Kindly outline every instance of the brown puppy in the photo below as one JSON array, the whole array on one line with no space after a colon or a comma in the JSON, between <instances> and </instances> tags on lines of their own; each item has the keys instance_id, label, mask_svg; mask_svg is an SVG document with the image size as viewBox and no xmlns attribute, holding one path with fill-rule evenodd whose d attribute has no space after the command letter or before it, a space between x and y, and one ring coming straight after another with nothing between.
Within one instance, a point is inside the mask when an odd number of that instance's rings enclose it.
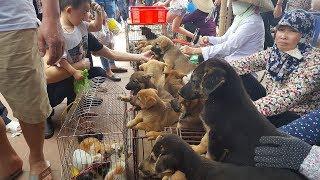
<instances>
[{"instance_id":1,"label":"brown puppy","mask_svg":"<svg viewBox=\"0 0 320 180\"><path fill-rule=\"evenodd\" d=\"M202 99L188 100L184 99L181 97L180 96L181 111L180 118L179 116L179 121L177 127L181 129L198 129L202 130L204 129L203 124L205 124L201 121L200 114L202 110L204 105L204 101Z\"/></svg>"},{"instance_id":2,"label":"brown puppy","mask_svg":"<svg viewBox=\"0 0 320 180\"><path fill-rule=\"evenodd\" d=\"M94 155L99 153L102 154L105 152L105 148L103 144L104 143L101 143L97 138L91 137L87 137L89 138L84 139L80 144L79 146L81 150L83 150L88 153L93 154L94 154Z\"/></svg>"},{"instance_id":3,"label":"brown puppy","mask_svg":"<svg viewBox=\"0 0 320 180\"><path fill-rule=\"evenodd\" d=\"M153 52L163 54L163 59L166 64L167 64L166 71L169 70L176 70L181 73L186 74L190 73L191 71L195 69L196 65L193 64L189 62L188 57L183 54L179 48L175 46L173 42L168 38L165 36L160 36L155 40L155 44L153 48L151 49Z\"/></svg>"},{"instance_id":4,"label":"brown puppy","mask_svg":"<svg viewBox=\"0 0 320 180\"><path fill-rule=\"evenodd\" d=\"M171 107L170 103L167 103L160 99L158 95L158 91L155 89L143 89L138 92L137 97L137 104L141 107L141 111L139 111L136 117L132 120L127 123L127 127L130 128L143 130L148 131L161 131L166 127L171 126L177 122L179 114L174 111Z\"/></svg>"},{"instance_id":5,"label":"brown puppy","mask_svg":"<svg viewBox=\"0 0 320 180\"><path fill-rule=\"evenodd\" d=\"M166 64L157 60L149 60L149 61L140 65L139 68L141 70L148 74L152 74L151 82L157 87L163 87L164 85L164 76L163 74L165 66L167 66Z\"/></svg>"},{"instance_id":6,"label":"brown puppy","mask_svg":"<svg viewBox=\"0 0 320 180\"><path fill-rule=\"evenodd\" d=\"M164 89L170 93L174 98L178 98L179 97L178 93L180 89L184 86L183 77L187 75L177 72L179 71L173 70L169 70L168 72L164 72L165 76L165 78Z\"/></svg>"}]
</instances>

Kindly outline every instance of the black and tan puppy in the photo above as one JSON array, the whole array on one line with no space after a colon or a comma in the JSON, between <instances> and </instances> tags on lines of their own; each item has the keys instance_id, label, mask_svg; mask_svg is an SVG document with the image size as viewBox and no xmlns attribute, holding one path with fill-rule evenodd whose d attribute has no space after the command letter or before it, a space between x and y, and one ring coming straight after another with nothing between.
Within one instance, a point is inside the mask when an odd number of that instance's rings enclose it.
<instances>
[{"instance_id":1,"label":"black and tan puppy","mask_svg":"<svg viewBox=\"0 0 320 180\"><path fill-rule=\"evenodd\" d=\"M305 179L299 175L285 169L261 168L246 166L239 166L227 163L223 163L209 160L195 153L187 143L182 140L179 136L172 134L158 136L156 142L149 156L139 164L139 170L143 173L151 175L158 174L167 175L173 174L178 171L179 171L185 174L186 179L191 180L296 180Z\"/></svg>"},{"instance_id":2,"label":"black and tan puppy","mask_svg":"<svg viewBox=\"0 0 320 180\"><path fill-rule=\"evenodd\" d=\"M190 73L191 71L195 69L196 65L193 64L189 62L188 57L184 55L178 47L174 45L174 44L168 37L164 36L160 36L155 40L155 44L154 46L151 50L157 55L163 55L162 57L163 61L167 64L165 71L171 70L175 70L181 73L186 74Z\"/></svg>"},{"instance_id":3,"label":"black and tan puppy","mask_svg":"<svg viewBox=\"0 0 320 180\"><path fill-rule=\"evenodd\" d=\"M184 86L183 77L187 76L186 75L178 72L179 71L173 70L169 70L168 72L164 72L165 76L164 85L164 89L170 93L174 98L178 98L179 96L178 91Z\"/></svg>"},{"instance_id":4,"label":"black and tan puppy","mask_svg":"<svg viewBox=\"0 0 320 180\"><path fill-rule=\"evenodd\" d=\"M282 136L272 124L258 111L246 92L239 76L231 66L226 61L217 59L209 59L198 66L194 71L189 82L180 90L179 94L184 98L190 100L201 98L205 98L205 103L203 111L201 115L203 120L210 128L212 132L209 133L209 146L208 150L210 155L217 158L222 157L227 148L229 152L222 161L234 164L254 166L254 148L259 145L259 140L261 136ZM274 174L279 169L274 169Z\"/></svg>"}]
</instances>

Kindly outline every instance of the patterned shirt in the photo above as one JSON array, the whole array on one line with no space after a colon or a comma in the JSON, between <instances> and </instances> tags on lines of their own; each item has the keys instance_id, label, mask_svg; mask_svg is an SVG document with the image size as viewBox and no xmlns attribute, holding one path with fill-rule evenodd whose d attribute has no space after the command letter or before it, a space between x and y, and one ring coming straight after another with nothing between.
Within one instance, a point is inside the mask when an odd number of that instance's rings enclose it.
<instances>
[{"instance_id":1,"label":"patterned shirt","mask_svg":"<svg viewBox=\"0 0 320 180\"><path fill-rule=\"evenodd\" d=\"M320 107L320 49L313 48L304 58L304 61L300 63L297 69L290 74L288 78L281 83L273 80L270 74L266 70L266 77L265 75L267 96L264 97L254 102L254 103L257 108L263 115L268 116L276 115L288 111L292 111L302 115L317 109ZM265 70L267 61L271 53L271 48L268 49L239 60L231 61L230 63L239 74L245 74Z\"/></svg>"}]
</instances>

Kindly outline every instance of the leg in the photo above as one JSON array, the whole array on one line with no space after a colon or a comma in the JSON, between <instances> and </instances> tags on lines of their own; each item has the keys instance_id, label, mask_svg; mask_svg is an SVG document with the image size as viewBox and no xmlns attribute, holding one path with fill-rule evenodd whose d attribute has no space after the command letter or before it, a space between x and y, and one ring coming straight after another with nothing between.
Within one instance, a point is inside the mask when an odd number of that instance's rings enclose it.
<instances>
[{"instance_id":1,"label":"leg","mask_svg":"<svg viewBox=\"0 0 320 180\"><path fill-rule=\"evenodd\" d=\"M136 118L128 122L127 125L128 128L132 128L139 123L143 121L143 118L136 117Z\"/></svg>"},{"instance_id":2,"label":"leg","mask_svg":"<svg viewBox=\"0 0 320 180\"><path fill-rule=\"evenodd\" d=\"M0 163L0 177L9 177L9 176L17 171L22 169L23 162L18 156L14 150L9 142L8 138L7 138L5 126L3 119L0 117Z\"/></svg>"},{"instance_id":3,"label":"leg","mask_svg":"<svg viewBox=\"0 0 320 180\"><path fill-rule=\"evenodd\" d=\"M114 62L115 61L111 60L106 59L108 58L100 57L101 61L102 64L104 69L105 69L105 76L109 79L116 82L119 81L121 81L121 78L116 76L115 75L111 69L111 67L112 63L114 67L115 66L114 63Z\"/></svg>"},{"instance_id":4,"label":"leg","mask_svg":"<svg viewBox=\"0 0 320 180\"><path fill-rule=\"evenodd\" d=\"M276 115L268 117L267 118L271 123L277 127L280 127L286 125L299 118L301 117L297 114L296 113L287 111L288 112L286 112Z\"/></svg>"},{"instance_id":5,"label":"leg","mask_svg":"<svg viewBox=\"0 0 320 180\"><path fill-rule=\"evenodd\" d=\"M266 96L266 91L265 89L253 75L249 74L245 74L240 76L242 80L244 86L248 94L253 101L257 100L265 96Z\"/></svg>"},{"instance_id":6,"label":"leg","mask_svg":"<svg viewBox=\"0 0 320 180\"><path fill-rule=\"evenodd\" d=\"M198 145L191 145L192 149L197 153L199 154L203 154L207 152L208 146L208 142L209 138L208 135L209 137L208 131L203 137L201 140L200 144Z\"/></svg>"},{"instance_id":7,"label":"leg","mask_svg":"<svg viewBox=\"0 0 320 180\"><path fill-rule=\"evenodd\" d=\"M284 132L285 132L290 135L294 136L301 139L310 144L313 145L320 143L320 110L316 110L290 123L279 128L277 129Z\"/></svg>"}]
</instances>

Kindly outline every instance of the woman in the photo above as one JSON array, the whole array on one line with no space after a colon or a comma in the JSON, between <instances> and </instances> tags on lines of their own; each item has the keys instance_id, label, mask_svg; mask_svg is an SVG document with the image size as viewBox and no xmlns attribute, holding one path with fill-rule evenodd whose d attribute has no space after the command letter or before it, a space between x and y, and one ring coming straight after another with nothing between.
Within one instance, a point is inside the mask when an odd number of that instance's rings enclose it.
<instances>
[{"instance_id":1,"label":"woman","mask_svg":"<svg viewBox=\"0 0 320 180\"><path fill-rule=\"evenodd\" d=\"M262 50L263 50L265 33L263 21L260 15L260 11L268 11L274 9L271 0L260 2L254 0L252 4L244 0L232 1L233 13L235 18L231 26L227 31L222 37L213 37L213 36L201 38L202 44L210 44L210 46L198 48L194 48L186 46L182 47L182 51L186 54L202 54L205 60L215 57L225 57L226 61L230 61L253 54Z\"/></svg>"},{"instance_id":2,"label":"woman","mask_svg":"<svg viewBox=\"0 0 320 180\"><path fill-rule=\"evenodd\" d=\"M229 63L236 69L239 74L245 74L262 70L266 70L265 78L267 95L258 99L254 103L259 111L264 115L275 125L279 127L288 123L298 118L302 115L315 110L320 107L320 50L312 47L309 44L313 34L314 20L312 15L303 10L295 10L285 14L278 24L275 36L275 45L271 48L240 60L236 60Z\"/></svg>"}]
</instances>

